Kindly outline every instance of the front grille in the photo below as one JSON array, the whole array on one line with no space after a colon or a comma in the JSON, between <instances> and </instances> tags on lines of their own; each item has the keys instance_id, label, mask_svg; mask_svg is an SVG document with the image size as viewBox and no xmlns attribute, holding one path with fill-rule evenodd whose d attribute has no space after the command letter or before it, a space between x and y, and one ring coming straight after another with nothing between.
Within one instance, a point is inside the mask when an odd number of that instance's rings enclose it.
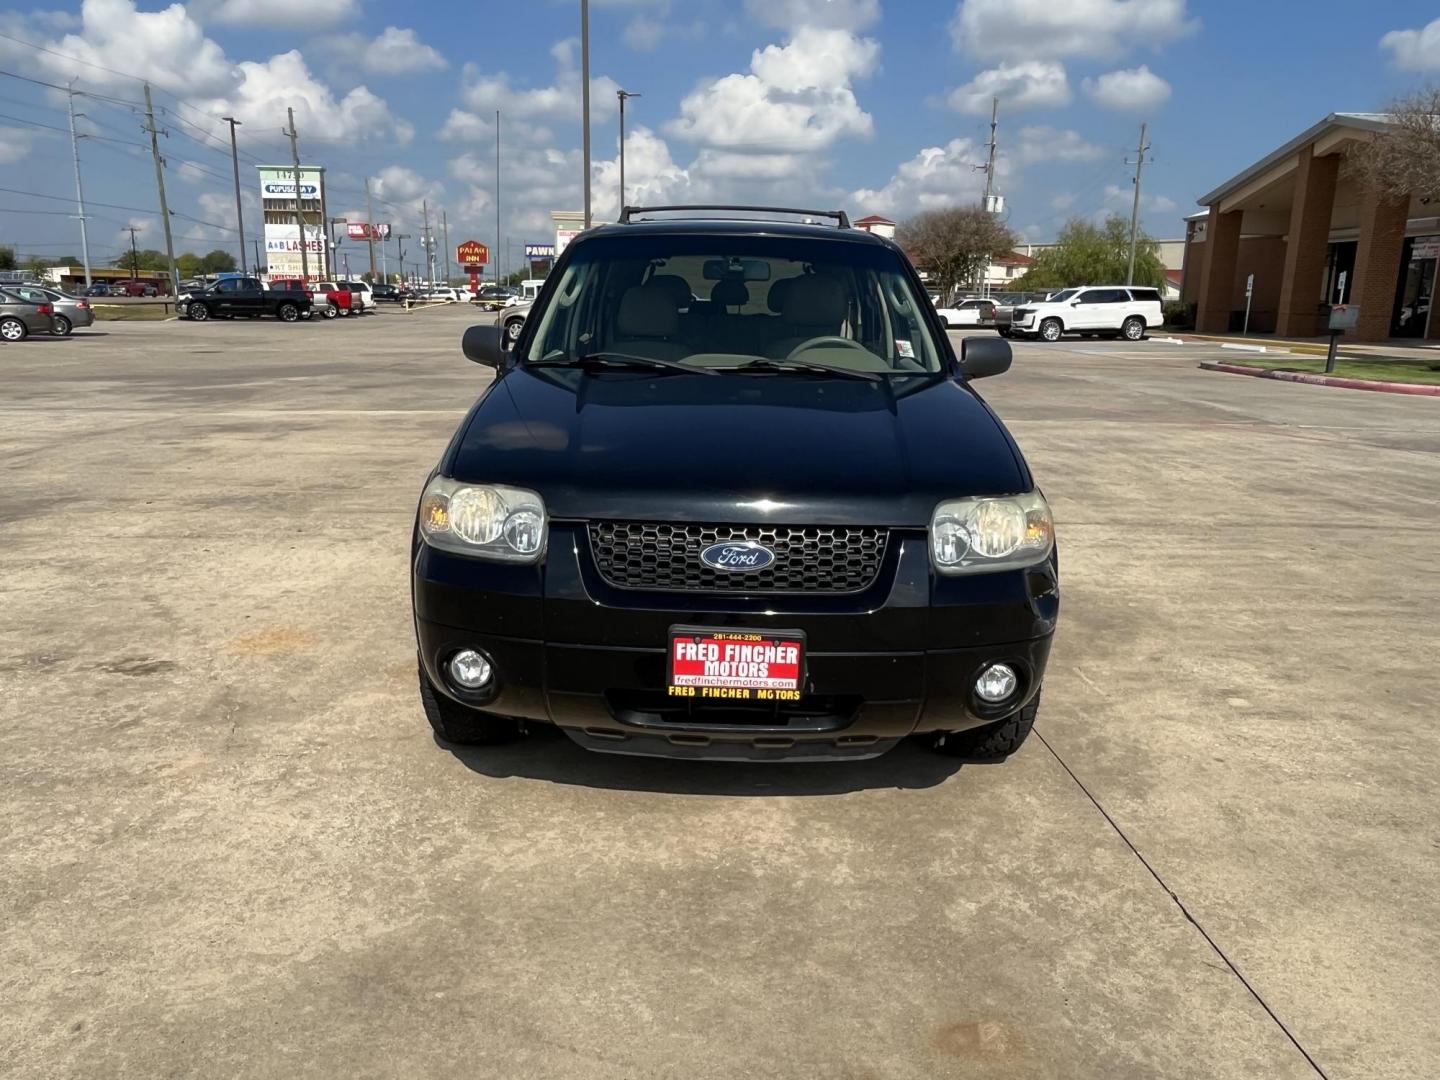
<instances>
[{"instance_id":1,"label":"front grille","mask_svg":"<svg viewBox=\"0 0 1440 1080\"><path fill-rule=\"evenodd\" d=\"M665 591L852 593L863 590L874 582L881 568L888 530L878 527L799 526L738 526L707 524L638 522L591 522L588 529L592 553L601 576L607 583L620 588ZM741 540L757 541L774 551L775 561L766 568L744 572L717 571L701 562L700 553L714 543Z\"/></svg>"}]
</instances>

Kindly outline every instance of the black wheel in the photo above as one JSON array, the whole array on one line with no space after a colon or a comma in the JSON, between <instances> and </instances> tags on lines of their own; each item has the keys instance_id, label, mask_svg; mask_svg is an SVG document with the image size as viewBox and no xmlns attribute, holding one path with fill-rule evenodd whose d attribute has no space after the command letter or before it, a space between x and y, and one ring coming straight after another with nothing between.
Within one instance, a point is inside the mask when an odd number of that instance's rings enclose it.
<instances>
[{"instance_id":1,"label":"black wheel","mask_svg":"<svg viewBox=\"0 0 1440 1080\"><path fill-rule=\"evenodd\" d=\"M0 339L9 342L18 342L24 340L28 335L28 328L24 322L17 318L9 317L0 320Z\"/></svg>"},{"instance_id":2,"label":"black wheel","mask_svg":"<svg viewBox=\"0 0 1440 1080\"><path fill-rule=\"evenodd\" d=\"M458 704L434 689L422 666L418 673L421 699L426 716L437 736L449 743L460 745L497 745L513 740L519 736L519 725L515 720L478 711Z\"/></svg>"},{"instance_id":3,"label":"black wheel","mask_svg":"<svg viewBox=\"0 0 1440 1080\"><path fill-rule=\"evenodd\" d=\"M300 313L297 304L286 302L280 305L277 310L277 315L281 321L293 322L298 320Z\"/></svg>"},{"instance_id":4,"label":"black wheel","mask_svg":"<svg viewBox=\"0 0 1440 1080\"><path fill-rule=\"evenodd\" d=\"M1138 341L1143 338L1145 331L1145 321L1136 315L1128 318L1122 323L1121 333L1124 338L1130 341Z\"/></svg>"},{"instance_id":5,"label":"black wheel","mask_svg":"<svg viewBox=\"0 0 1440 1080\"><path fill-rule=\"evenodd\" d=\"M1036 696L1024 709L1010 717L987 726L956 733L941 732L931 736L931 746L936 752L972 763L994 763L1002 761L1018 750L1032 730L1041 697L1037 691Z\"/></svg>"},{"instance_id":6,"label":"black wheel","mask_svg":"<svg viewBox=\"0 0 1440 1080\"><path fill-rule=\"evenodd\" d=\"M1011 330L1004 328L997 328L997 333L1003 338L1011 338Z\"/></svg>"},{"instance_id":7,"label":"black wheel","mask_svg":"<svg viewBox=\"0 0 1440 1080\"><path fill-rule=\"evenodd\" d=\"M1039 328L1039 337L1048 342L1054 342L1059 340L1063 331L1062 325L1059 319L1051 317L1042 321Z\"/></svg>"},{"instance_id":8,"label":"black wheel","mask_svg":"<svg viewBox=\"0 0 1440 1080\"><path fill-rule=\"evenodd\" d=\"M52 328L52 333L58 336L67 336L71 334L73 327L69 318L63 315L57 315L53 317Z\"/></svg>"},{"instance_id":9,"label":"black wheel","mask_svg":"<svg viewBox=\"0 0 1440 1080\"><path fill-rule=\"evenodd\" d=\"M523 320L519 319L513 319L505 324L503 337L505 346L508 348L513 347L518 340L523 328Z\"/></svg>"},{"instance_id":10,"label":"black wheel","mask_svg":"<svg viewBox=\"0 0 1440 1080\"><path fill-rule=\"evenodd\" d=\"M193 320L198 321L205 321L209 319L211 314L207 306L203 303L196 303L192 302L188 308L188 317Z\"/></svg>"},{"instance_id":11,"label":"black wheel","mask_svg":"<svg viewBox=\"0 0 1440 1080\"><path fill-rule=\"evenodd\" d=\"M333 319L338 317L339 311L335 304L331 303L327 303L323 310L323 316L327 319Z\"/></svg>"}]
</instances>

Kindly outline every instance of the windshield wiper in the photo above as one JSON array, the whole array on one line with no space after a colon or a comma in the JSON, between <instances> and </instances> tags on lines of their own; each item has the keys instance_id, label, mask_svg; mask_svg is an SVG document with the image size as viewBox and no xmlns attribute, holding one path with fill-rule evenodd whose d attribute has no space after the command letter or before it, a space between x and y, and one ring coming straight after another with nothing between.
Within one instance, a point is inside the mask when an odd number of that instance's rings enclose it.
<instances>
[{"instance_id":1,"label":"windshield wiper","mask_svg":"<svg viewBox=\"0 0 1440 1080\"><path fill-rule=\"evenodd\" d=\"M868 381L882 381L882 376L874 373L838 367L816 362L800 360L760 358L725 370L747 372L751 371L800 372Z\"/></svg>"},{"instance_id":2,"label":"windshield wiper","mask_svg":"<svg viewBox=\"0 0 1440 1080\"><path fill-rule=\"evenodd\" d=\"M575 367L584 369L640 367L673 370L694 374L713 375L718 374L716 370L676 361L610 351L583 354L577 357L551 354L534 361L524 362L523 367Z\"/></svg>"}]
</instances>

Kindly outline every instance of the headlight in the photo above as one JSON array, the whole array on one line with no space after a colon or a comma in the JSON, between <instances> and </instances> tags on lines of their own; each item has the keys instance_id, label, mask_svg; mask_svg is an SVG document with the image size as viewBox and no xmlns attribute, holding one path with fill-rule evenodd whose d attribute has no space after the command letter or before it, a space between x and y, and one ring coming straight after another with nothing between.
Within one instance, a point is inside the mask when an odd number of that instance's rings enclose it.
<instances>
[{"instance_id":1,"label":"headlight","mask_svg":"<svg viewBox=\"0 0 1440 1080\"><path fill-rule=\"evenodd\" d=\"M528 563L537 562L543 557L548 535L548 522L544 505L539 495L531 491L498 485L472 485L437 476L427 487L422 497L419 515L420 533L424 541L435 548L493 560Z\"/></svg>"},{"instance_id":2,"label":"headlight","mask_svg":"<svg viewBox=\"0 0 1440 1080\"><path fill-rule=\"evenodd\" d=\"M1038 490L1017 496L968 498L943 502L936 507L930 527L930 547L932 564L939 573L951 575L981 573L1036 564L1049 556L1053 546L1053 524L1048 506Z\"/></svg>"}]
</instances>

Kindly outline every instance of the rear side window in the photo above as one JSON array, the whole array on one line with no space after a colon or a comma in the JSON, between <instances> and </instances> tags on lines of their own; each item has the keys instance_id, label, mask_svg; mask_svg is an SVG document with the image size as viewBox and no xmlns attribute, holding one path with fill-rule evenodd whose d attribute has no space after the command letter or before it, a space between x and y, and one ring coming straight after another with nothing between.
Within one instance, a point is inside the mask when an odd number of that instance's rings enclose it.
<instances>
[{"instance_id":1,"label":"rear side window","mask_svg":"<svg viewBox=\"0 0 1440 1080\"><path fill-rule=\"evenodd\" d=\"M1138 302L1160 302L1160 297L1158 291L1154 289L1135 289L1131 288L1130 294L1133 299Z\"/></svg>"}]
</instances>

